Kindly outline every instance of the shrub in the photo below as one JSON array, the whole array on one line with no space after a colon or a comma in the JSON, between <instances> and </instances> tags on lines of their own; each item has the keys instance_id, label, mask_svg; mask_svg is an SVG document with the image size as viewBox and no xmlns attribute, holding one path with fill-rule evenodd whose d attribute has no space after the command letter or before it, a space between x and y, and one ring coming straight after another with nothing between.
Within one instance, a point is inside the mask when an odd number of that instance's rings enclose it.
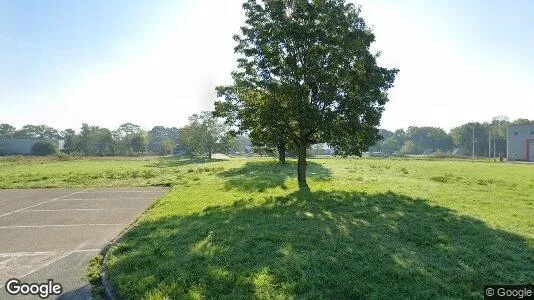
<instances>
[{"instance_id":1,"label":"shrub","mask_svg":"<svg viewBox=\"0 0 534 300\"><path fill-rule=\"evenodd\" d=\"M102 265L103 257L100 255L94 257L90 260L89 265L86 270L86 275L90 283L94 285L98 283L101 279L102 269Z\"/></svg>"},{"instance_id":2,"label":"shrub","mask_svg":"<svg viewBox=\"0 0 534 300\"><path fill-rule=\"evenodd\" d=\"M452 178L448 176L444 175L446 176L436 176L430 177L430 180L441 183L448 183L452 182Z\"/></svg>"},{"instance_id":3,"label":"shrub","mask_svg":"<svg viewBox=\"0 0 534 300\"><path fill-rule=\"evenodd\" d=\"M55 154L59 151L58 150L57 146L50 142L46 141L38 141L32 146L31 151L32 154L38 156L44 156L48 155Z\"/></svg>"},{"instance_id":4,"label":"shrub","mask_svg":"<svg viewBox=\"0 0 534 300\"><path fill-rule=\"evenodd\" d=\"M71 156L63 152L59 151L57 153L57 157L59 161L67 161L71 160Z\"/></svg>"}]
</instances>

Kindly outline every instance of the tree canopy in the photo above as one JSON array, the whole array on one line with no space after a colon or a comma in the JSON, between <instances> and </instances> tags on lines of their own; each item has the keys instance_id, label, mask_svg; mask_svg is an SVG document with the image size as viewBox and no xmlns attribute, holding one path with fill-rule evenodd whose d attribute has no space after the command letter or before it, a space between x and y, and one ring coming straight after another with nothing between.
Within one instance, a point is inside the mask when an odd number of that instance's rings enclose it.
<instances>
[{"instance_id":1,"label":"tree canopy","mask_svg":"<svg viewBox=\"0 0 534 300\"><path fill-rule=\"evenodd\" d=\"M44 125L24 125L21 129L13 133L13 138L26 139L35 139L50 140L54 140L58 138L58 131L50 126Z\"/></svg>"},{"instance_id":2,"label":"tree canopy","mask_svg":"<svg viewBox=\"0 0 534 300\"><path fill-rule=\"evenodd\" d=\"M176 142L178 138L178 128L174 127L170 128L167 128L163 126L154 126L148 133L148 150L152 153L159 155L167 155L172 153Z\"/></svg>"},{"instance_id":3,"label":"tree canopy","mask_svg":"<svg viewBox=\"0 0 534 300\"><path fill-rule=\"evenodd\" d=\"M229 147L229 139L228 130L226 126L222 124L213 116L211 112L203 112L200 114L194 114L189 119L189 124L180 130L179 141L186 151L195 155L206 155L211 159L212 154L216 151L226 151Z\"/></svg>"},{"instance_id":4,"label":"tree canopy","mask_svg":"<svg viewBox=\"0 0 534 300\"><path fill-rule=\"evenodd\" d=\"M58 147L52 143L48 141L38 141L31 147L31 151L32 155L40 156L44 156L48 155L55 154L58 152Z\"/></svg>"},{"instance_id":5,"label":"tree canopy","mask_svg":"<svg viewBox=\"0 0 534 300\"><path fill-rule=\"evenodd\" d=\"M11 125L6 123L2 123L1 125L0 123L0 138L5 139L13 137L16 131L16 129L15 127Z\"/></svg>"},{"instance_id":6,"label":"tree canopy","mask_svg":"<svg viewBox=\"0 0 534 300\"><path fill-rule=\"evenodd\" d=\"M311 144L325 142L332 146L341 155L360 155L380 138L377 127L385 104L388 100L387 91L392 86L398 70L380 67L377 63L378 54L372 53L369 48L376 38L364 22L359 9L343 0L331 0L269 1L247 0L243 6L246 16L246 22L234 39L238 42L235 51L239 55L238 68L233 74L234 84L230 87L216 89L225 100L216 102L216 112L252 132L263 129L270 133L275 129L281 129L280 138L292 142L298 151L298 181L301 188L306 188L306 150Z\"/></svg>"}]
</instances>

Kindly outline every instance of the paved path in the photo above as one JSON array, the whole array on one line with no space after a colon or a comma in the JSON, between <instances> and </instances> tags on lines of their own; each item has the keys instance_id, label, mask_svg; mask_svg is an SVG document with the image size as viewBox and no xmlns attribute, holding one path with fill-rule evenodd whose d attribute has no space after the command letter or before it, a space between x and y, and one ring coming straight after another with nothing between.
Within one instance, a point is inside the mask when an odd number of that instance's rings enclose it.
<instances>
[{"instance_id":1,"label":"paved path","mask_svg":"<svg viewBox=\"0 0 534 300\"><path fill-rule=\"evenodd\" d=\"M91 295L91 288L85 277L85 271L89 260L96 255L107 243L113 239L154 201L169 189L157 187L149 188L112 188L0 190L0 299L18 299L23 297L12 297L7 294L4 285L9 278L18 278L27 283L42 282L52 279L56 282L62 284L64 292L59 298L64 299L89 299ZM39 299L37 296L28 299Z\"/></svg>"}]
</instances>

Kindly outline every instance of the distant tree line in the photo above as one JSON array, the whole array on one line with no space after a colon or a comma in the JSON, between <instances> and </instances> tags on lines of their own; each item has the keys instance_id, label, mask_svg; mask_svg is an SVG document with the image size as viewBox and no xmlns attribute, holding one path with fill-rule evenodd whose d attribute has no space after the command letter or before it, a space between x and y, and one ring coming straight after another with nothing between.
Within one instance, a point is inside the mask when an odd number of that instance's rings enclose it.
<instances>
[{"instance_id":1,"label":"distant tree line","mask_svg":"<svg viewBox=\"0 0 534 300\"><path fill-rule=\"evenodd\" d=\"M254 153L265 155L278 155L280 160L285 160L285 154L295 156L295 149L287 148L283 141L271 139L269 133L262 140L260 132L239 135L209 112L203 112L191 116L187 125L182 128L157 126L148 131L143 130L140 126L132 123L124 123L114 130L84 123L79 131L68 129L61 131L46 125L26 125L19 129L9 124L0 124L0 139L33 139L43 141L52 141L63 140L63 153L86 156L128 156L180 154L211 157L212 153L222 153L238 155ZM475 156L497 156L506 154L506 134L508 124L518 124L533 123L534 120L522 119L510 121L505 117L496 117L490 122L469 122L453 128L449 132L437 127L410 127L393 131L379 129L379 135L383 138L368 149L374 155L439 154L471 155L473 147L473 130L474 128ZM47 153L53 149L41 143L36 145L37 153Z\"/></svg>"},{"instance_id":2,"label":"distant tree line","mask_svg":"<svg viewBox=\"0 0 534 300\"><path fill-rule=\"evenodd\" d=\"M204 112L198 115L191 116L187 125L181 128L173 127L156 126L147 132L138 125L131 123L124 123L115 130L83 123L80 130L68 129L61 131L46 125L26 125L19 129L9 124L0 124L0 139L31 139L40 141L32 153L41 155L56 153L49 146L45 146L46 142L57 145L58 139L63 141L62 153L85 156L130 156L153 155L168 155L174 153L196 155L205 155L211 158L211 154L215 152L228 152L235 148L236 137L229 134L229 130L209 112Z\"/></svg>"},{"instance_id":3,"label":"distant tree line","mask_svg":"<svg viewBox=\"0 0 534 300\"><path fill-rule=\"evenodd\" d=\"M466 155L471 155L473 151L473 132L474 134L474 151L476 156L493 156L506 155L507 130L507 126L511 124L522 124L534 122L527 119L519 119L511 121L506 117L500 116L495 118L490 122L469 122L453 128L449 132L445 132L442 128L434 127L419 127L411 126L407 130L399 129L393 132L384 129L380 129L381 140L369 149L371 153L388 155L397 154L432 154L436 153Z\"/></svg>"}]
</instances>

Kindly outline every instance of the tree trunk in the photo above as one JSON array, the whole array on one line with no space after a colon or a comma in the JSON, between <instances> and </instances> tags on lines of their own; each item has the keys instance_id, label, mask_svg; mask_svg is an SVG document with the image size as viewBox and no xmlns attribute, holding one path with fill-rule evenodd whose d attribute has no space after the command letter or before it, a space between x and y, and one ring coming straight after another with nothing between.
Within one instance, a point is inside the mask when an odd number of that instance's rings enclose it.
<instances>
[{"instance_id":1,"label":"tree trunk","mask_svg":"<svg viewBox=\"0 0 534 300\"><path fill-rule=\"evenodd\" d=\"M306 157L306 144L301 142L299 145L298 150L298 164L297 168L298 176L298 181L299 187L301 190L305 190L309 189L309 188L306 181L306 164L307 166Z\"/></svg>"},{"instance_id":2,"label":"tree trunk","mask_svg":"<svg viewBox=\"0 0 534 300\"><path fill-rule=\"evenodd\" d=\"M212 150L210 147L208 150L208 159L211 159L212 157Z\"/></svg>"},{"instance_id":3,"label":"tree trunk","mask_svg":"<svg viewBox=\"0 0 534 300\"><path fill-rule=\"evenodd\" d=\"M285 164L286 162L286 144L283 142L279 142L278 145L279 163L281 164Z\"/></svg>"}]
</instances>

